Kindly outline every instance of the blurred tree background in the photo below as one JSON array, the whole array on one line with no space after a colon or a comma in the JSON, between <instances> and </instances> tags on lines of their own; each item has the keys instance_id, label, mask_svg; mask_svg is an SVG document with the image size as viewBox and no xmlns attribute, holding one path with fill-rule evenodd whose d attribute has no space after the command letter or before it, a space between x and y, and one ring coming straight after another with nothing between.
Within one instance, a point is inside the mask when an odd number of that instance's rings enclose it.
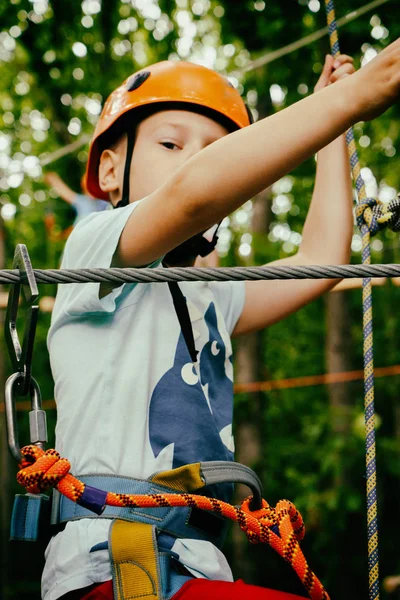
<instances>
[{"instance_id":1,"label":"blurred tree background","mask_svg":"<svg viewBox=\"0 0 400 600\"><path fill-rule=\"evenodd\" d=\"M271 53L325 27L324 4L318 0L286 0L274 3L261 0L83 0L11 0L0 2L0 124L0 226L1 230L0 267L11 268L15 244L26 243L35 268L58 268L64 242L62 233L73 223L74 213L43 180L44 172L54 170L77 192L85 166L88 141L106 96L131 73L155 61L171 58L196 61L226 74L245 97L256 118L267 116L311 94L330 46L325 35L277 58ZM304 516L308 532L302 546L310 564L335 599L366 598L368 593L362 380L345 383L237 393L235 425L238 457L261 473L267 500L274 505L282 497L291 499ZM333 292L264 332L236 341L236 381L240 383L362 369L361 289ZM300 243L302 227L312 192L316 161L310 159L224 221L218 246L222 265L261 264L294 253ZM400 497L400 411L396 377L383 377L376 380L377 452L381 579L400 572L397 512ZM16 467L7 452L3 414L1 418L1 539L1 598L39 598L44 544L9 543L7 539L13 493L22 493L15 482ZM399 109L396 105L375 121L354 126L368 194L389 202L400 188ZM358 68L400 35L397 2L379 1L340 29L341 51L353 56ZM243 533L233 530L227 552L236 575L254 583L302 594L303 590L290 568L268 548L249 546ZM374 289L375 361L378 368L400 363L396 332L400 289L394 280ZM33 366L44 400L53 399L53 385L45 343L51 313L43 311L39 321ZM371 242L374 262L400 262L399 235L386 231ZM336 0L337 19L362 8L366 0ZM1 341L0 380L12 373L2 337ZM361 240L355 229L352 246L352 262L361 262ZM27 413L19 411L21 445L28 442ZM55 410L48 411L50 442L54 441ZM57 159L56 152L77 141L77 150ZM40 286L41 295L55 296L55 285Z\"/></svg>"}]
</instances>

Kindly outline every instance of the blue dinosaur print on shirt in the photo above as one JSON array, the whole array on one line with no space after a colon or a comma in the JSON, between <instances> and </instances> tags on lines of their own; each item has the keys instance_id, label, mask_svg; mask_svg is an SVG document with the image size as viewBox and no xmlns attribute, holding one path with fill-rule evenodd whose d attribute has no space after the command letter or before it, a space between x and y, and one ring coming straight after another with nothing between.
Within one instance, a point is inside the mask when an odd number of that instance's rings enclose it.
<instances>
[{"instance_id":1,"label":"blue dinosaur print on shirt","mask_svg":"<svg viewBox=\"0 0 400 600\"><path fill-rule=\"evenodd\" d=\"M205 319L209 330L209 340L203 347L200 358L200 370L201 382L203 386L208 385L208 395L215 423L219 432L227 426L232 424L232 401L228 401L228 398L232 398L233 388L232 380L226 375L225 363L226 361L226 348L217 326L217 317L215 307L213 303L211 303L205 315Z\"/></svg>"},{"instance_id":2,"label":"blue dinosaur print on shirt","mask_svg":"<svg viewBox=\"0 0 400 600\"><path fill-rule=\"evenodd\" d=\"M173 366L161 377L154 390L150 401L149 414L149 436L152 449L155 457L167 446L174 442L173 461L173 468L194 462L213 460L233 460L233 454L224 444L219 433L224 427L232 423L232 405L233 401L232 382L226 375L224 366L226 354L225 345L217 327L217 318L214 304L211 303L205 315L205 319L209 332L209 340L202 350L200 357L200 380L192 368L190 356L182 332L179 337ZM202 387L207 383L211 410ZM185 380L182 376L182 369L185 369Z\"/></svg>"}]
</instances>

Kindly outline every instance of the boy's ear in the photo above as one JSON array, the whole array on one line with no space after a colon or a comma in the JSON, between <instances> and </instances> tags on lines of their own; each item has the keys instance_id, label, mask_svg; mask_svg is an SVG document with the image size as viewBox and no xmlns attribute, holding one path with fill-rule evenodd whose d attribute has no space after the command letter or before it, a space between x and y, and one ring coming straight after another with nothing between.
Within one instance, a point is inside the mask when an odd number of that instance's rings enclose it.
<instances>
[{"instance_id":1,"label":"boy's ear","mask_svg":"<svg viewBox=\"0 0 400 600\"><path fill-rule=\"evenodd\" d=\"M118 164L119 162L117 153L110 149L106 149L101 154L99 166L99 185L102 191L112 194L119 190Z\"/></svg>"}]
</instances>

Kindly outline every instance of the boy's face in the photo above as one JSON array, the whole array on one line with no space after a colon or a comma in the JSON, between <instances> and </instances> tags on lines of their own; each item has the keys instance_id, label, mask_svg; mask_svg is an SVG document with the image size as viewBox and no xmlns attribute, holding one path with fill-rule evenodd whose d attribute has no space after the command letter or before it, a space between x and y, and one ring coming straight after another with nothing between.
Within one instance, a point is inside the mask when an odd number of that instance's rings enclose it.
<instances>
[{"instance_id":1,"label":"boy's face","mask_svg":"<svg viewBox=\"0 0 400 600\"><path fill-rule=\"evenodd\" d=\"M143 120L137 128L130 174L130 202L142 199L157 189L163 184L190 158L208 145L229 133L227 129L215 121L203 115L183 110L165 110L156 113ZM123 171L124 167L127 141L125 136L114 149L120 155L119 184L119 195L122 196Z\"/></svg>"}]
</instances>

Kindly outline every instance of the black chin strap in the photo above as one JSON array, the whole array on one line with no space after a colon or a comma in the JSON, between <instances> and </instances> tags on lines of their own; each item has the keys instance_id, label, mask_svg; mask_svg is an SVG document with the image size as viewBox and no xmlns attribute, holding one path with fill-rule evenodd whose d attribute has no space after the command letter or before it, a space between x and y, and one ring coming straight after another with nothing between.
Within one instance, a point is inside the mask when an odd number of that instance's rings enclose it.
<instances>
[{"instance_id":1,"label":"black chin strap","mask_svg":"<svg viewBox=\"0 0 400 600\"><path fill-rule=\"evenodd\" d=\"M221 222L221 220L217 226L212 237L211 241L207 240L203 235L199 241L199 245L198 252L199 256L204 257L211 253L214 249L218 241L218 232Z\"/></svg>"},{"instance_id":2,"label":"black chin strap","mask_svg":"<svg viewBox=\"0 0 400 600\"><path fill-rule=\"evenodd\" d=\"M127 150L124 170L122 199L118 202L115 208L120 208L129 205L130 185L130 174L131 164L133 152L135 141L135 133L130 128L127 132Z\"/></svg>"}]
</instances>

